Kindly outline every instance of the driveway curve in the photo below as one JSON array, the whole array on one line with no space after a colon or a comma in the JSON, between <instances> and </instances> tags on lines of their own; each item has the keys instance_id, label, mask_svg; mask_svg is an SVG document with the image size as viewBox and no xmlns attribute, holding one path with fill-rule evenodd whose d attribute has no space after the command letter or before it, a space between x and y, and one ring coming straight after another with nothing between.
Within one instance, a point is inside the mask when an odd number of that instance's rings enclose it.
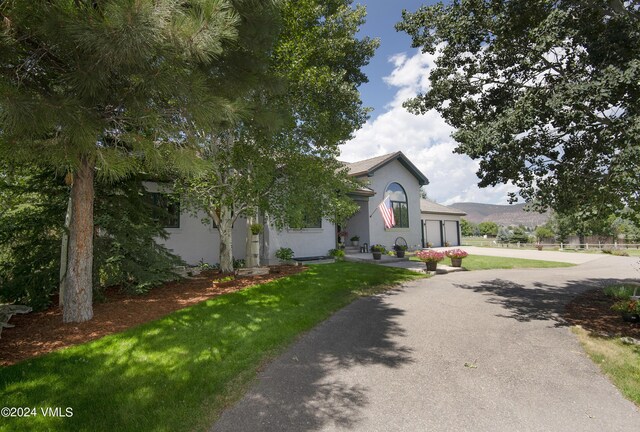
<instances>
[{"instance_id":1,"label":"driveway curve","mask_svg":"<svg viewBox=\"0 0 640 432\"><path fill-rule=\"evenodd\" d=\"M495 270L455 273L412 282L393 292L356 301L304 336L264 370L253 387L240 402L226 410L211 430L222 431L561 431L638 431L640 412L634 404L625 399L588 358L560 316L563 306L579 292L612 282L638 278L637 259L595 255L599 257L574 267L554 269Z\"/></svg>"}]
</instances>

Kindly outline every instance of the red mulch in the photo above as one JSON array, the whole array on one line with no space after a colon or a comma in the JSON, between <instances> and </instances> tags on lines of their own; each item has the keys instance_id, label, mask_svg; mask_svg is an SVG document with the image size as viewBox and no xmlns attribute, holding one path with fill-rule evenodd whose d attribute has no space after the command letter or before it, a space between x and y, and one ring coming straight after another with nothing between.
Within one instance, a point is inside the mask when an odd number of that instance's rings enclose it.
<instances>
[{"instance_id":1,"label":"red mulch","mask_svg":"<svg viewBox=\"0 0 640 432\"><path fill-rule=\"evenodd\" d=\"M154 289L143 295L129 295L116 288L105 290L105 301L93 304L94 317L91 321L78 324L63 324L62 319L62 311L57 305L45 311L13 316L10 321L14 328L7 328L2 331L0 342L0 365L5 366L66 347L76 345L114 333L123 331L129 328L164 316L172 312L217 296L233 292L260 283L265 283L286 276L304 271L307 267L295 266L273 266L268 275L239 277L233 280L219 283L217 281L225 276L216 271L207 271L194 278L168 283Z\"/></svg>"},{"instance_id":2,"label":"red mulch","mask_svg":"<svg viewBox=\"0 0 640 432\"><path fill-rule=\"evenodd\" d=\"M605 296L601 289L595 289L583 293L574 299L566 306L564 318L572 325L579 325L585 329L595 334L603 336L628 336L636 339L640 339L640 324L624 322L620 314L610 309L615 302L615 299Z\"/></svg>"}]
</instances>

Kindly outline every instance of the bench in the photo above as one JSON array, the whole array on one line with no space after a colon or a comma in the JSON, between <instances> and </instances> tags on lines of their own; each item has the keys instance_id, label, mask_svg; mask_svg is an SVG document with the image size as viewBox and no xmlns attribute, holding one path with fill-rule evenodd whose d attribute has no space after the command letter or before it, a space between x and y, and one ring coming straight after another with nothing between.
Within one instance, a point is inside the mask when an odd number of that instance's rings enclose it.
<instances>
[{"instance_id":1,"label":"bench","mask_svg":"<svg viewBox=\"0 0 640 432\"><path fill-rule=\"evenodd\" d=\"M3 328L11 328L16 326L8 323L9 319L16 314L22 314L31 312L32 308L28 306L20 305L0 305L0 335L1 335Z\"/></svg>"}]
</instances>

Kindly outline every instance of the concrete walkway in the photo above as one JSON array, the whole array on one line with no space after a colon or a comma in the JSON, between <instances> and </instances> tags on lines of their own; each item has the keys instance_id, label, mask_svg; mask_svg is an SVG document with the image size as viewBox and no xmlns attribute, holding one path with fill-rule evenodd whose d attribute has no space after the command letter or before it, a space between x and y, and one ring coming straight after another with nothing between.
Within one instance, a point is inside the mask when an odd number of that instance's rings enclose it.
<instances>
[{"instance_id":1,"label":"concrete walkway","mask_svg":"<svg viewBox=\"0 0 640 432\"><path fill-rule=\"evenodd\" d=\"M640 411L621 395L584 353L576 339L559 316L566 302L582 291L618 280L636 278L640 275L634 268L639 259L596 255L596 259L576 267L552 269L498 270L453 273L410 283L393 293L358 300L342 310L303 337L261 373L255 385L239 403L227 410L212 428L217 431L570 431L638 431Z\"/></svg>"}]
</instances>

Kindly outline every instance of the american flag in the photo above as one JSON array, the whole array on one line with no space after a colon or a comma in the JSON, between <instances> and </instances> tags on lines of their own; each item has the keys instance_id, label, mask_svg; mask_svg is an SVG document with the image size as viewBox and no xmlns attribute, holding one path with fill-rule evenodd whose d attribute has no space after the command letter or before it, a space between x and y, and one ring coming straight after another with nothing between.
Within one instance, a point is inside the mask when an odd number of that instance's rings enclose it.
<instances>
[{"instance_id":1,"label":"american flag","mask_svg":"<svg viewBox=\"0 0 640 432\"><path fill-rule=\"evenodd\" d=\"M396 225L394 214L389 196L387 196L380 204L378 207L384 221L385 228L390 228Z\"/></svg>"}]
</instances>

